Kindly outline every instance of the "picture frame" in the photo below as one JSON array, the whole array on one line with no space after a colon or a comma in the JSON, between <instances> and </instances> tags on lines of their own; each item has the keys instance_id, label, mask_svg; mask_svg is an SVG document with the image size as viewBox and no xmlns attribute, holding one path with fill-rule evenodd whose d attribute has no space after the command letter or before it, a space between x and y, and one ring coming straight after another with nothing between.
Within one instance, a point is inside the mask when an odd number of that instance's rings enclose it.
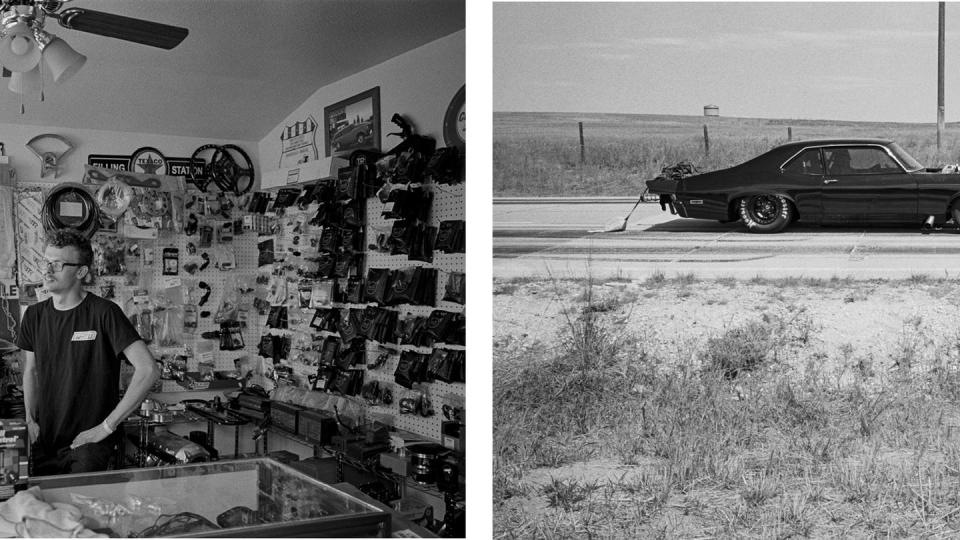
<instances>
[{"instance_id":1,"label":"picture frame","mask_svg":"<svg viewBox=\"0 0 960 540\"><path fill-rule=\"evenodd\" d=\"M323 116L325 156L347 156L357 150L380 150L381 140L380 105L380 87L378 86L325 107Z\"/></svg>"}]
</instances>

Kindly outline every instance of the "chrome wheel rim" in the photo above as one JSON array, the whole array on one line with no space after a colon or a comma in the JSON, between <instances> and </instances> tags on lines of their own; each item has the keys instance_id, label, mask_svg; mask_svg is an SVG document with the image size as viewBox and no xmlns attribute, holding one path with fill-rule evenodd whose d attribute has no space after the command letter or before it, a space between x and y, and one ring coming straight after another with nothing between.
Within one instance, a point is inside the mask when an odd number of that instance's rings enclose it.
<instances>
[{"instance_id":1,"label":"chrome wheel rim","mask_svg":"<svg viewBox=\"0 0 960 540\"><path fill-rule=\"evenodd\" d=\"M780 201L778 197L767 195L760 195L752 198L749 203L748 209L753 219L758 223L763 225L767 225L772 223L780 217L781 209Z\"/></svg>"}]
</instances>

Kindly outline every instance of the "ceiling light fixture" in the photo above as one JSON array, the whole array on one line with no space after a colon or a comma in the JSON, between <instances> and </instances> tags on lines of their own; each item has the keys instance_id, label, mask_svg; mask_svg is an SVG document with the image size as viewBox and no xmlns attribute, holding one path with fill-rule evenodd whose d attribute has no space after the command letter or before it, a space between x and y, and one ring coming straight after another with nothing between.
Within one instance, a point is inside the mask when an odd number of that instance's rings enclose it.
<instances>
[{"instance_id":1,"label":"ceiling light fixture","mask_svg":"<svg viewBox=\"0 0 960 540\"><path fill-rule=\"evenodd\" d=\"M7 88L21 96L21 114L24 114L23 95L38 92L43 102L44 71L48 71L54 83L63 83L75 74L86 62L86 57L76 51L63 40L44 30L45 18L49 17L68 30L89 33L168 50L178 46L189 34L188 29L152 21L101 12L79 7L60 9L73 0L0 0L0 75L11 78Z\"/></svg>"},{"instance_id":2,"label":"ceiling light fixture","mask_svg":"<svg viewBox=\"0 0 960 540\"><path fill-rule=\"evenodd\" d=\"M55 83L65 82L83 66L87 58L76 51L63 40L43 30L45 11L34 5L9 5L0 18L0 66L11 73L8 88L21 96L21 115L25 112L22 95L39 92L40 100L44 101L43 84L44 66L49 71Z\"/></svg>"}]
</instances>

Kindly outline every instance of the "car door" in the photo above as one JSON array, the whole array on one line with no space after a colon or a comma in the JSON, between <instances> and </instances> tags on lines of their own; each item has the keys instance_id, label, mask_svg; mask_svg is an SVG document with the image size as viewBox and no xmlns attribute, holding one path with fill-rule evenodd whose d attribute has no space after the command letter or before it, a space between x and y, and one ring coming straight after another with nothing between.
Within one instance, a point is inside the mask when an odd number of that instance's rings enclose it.
<instances>
[{"instance_id":1,"label":"car door","mask_svg":"<svg viewBox=\"0 0 960 540\"><path fill-rule=\"evenodd\" d=\"M793 197L799 214L804 221L811 222L820 222L822 217L822 189L824 177L824 168L820 149L816 147L805 149L782 166L782 181L787 190Z\"/></svg>"},{"instance_id":2,"label":"car door","mask_svg":"<svg viewBox=\"0 0 960 540\"><path fill-rule=\"evenodd\" d=\"M823 153L825 168L821 200L824 221L833 222L861 221L888 222L901 221L915 215L917 210L917 192L915 182L905 170L879 145L824 146Z\"/></svg>"}]
</instances>

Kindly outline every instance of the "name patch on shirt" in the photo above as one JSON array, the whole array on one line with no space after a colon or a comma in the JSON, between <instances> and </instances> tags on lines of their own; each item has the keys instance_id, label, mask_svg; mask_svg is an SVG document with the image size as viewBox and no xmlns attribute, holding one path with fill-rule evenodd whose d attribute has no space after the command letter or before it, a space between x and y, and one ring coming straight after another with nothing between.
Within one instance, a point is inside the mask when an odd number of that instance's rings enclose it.
<instances>
[{"instance_id":1,"label":"name patch on shirt","mask_svg":"<svg viewBox=\"0 0 960 540\"><path fill-rule=\"evenodd\" d=\"M97 330L91 330L89 331L78 331L73 334L71 341L91 341L95 339L97 335Z\"/></svg>"}]
</instances>

